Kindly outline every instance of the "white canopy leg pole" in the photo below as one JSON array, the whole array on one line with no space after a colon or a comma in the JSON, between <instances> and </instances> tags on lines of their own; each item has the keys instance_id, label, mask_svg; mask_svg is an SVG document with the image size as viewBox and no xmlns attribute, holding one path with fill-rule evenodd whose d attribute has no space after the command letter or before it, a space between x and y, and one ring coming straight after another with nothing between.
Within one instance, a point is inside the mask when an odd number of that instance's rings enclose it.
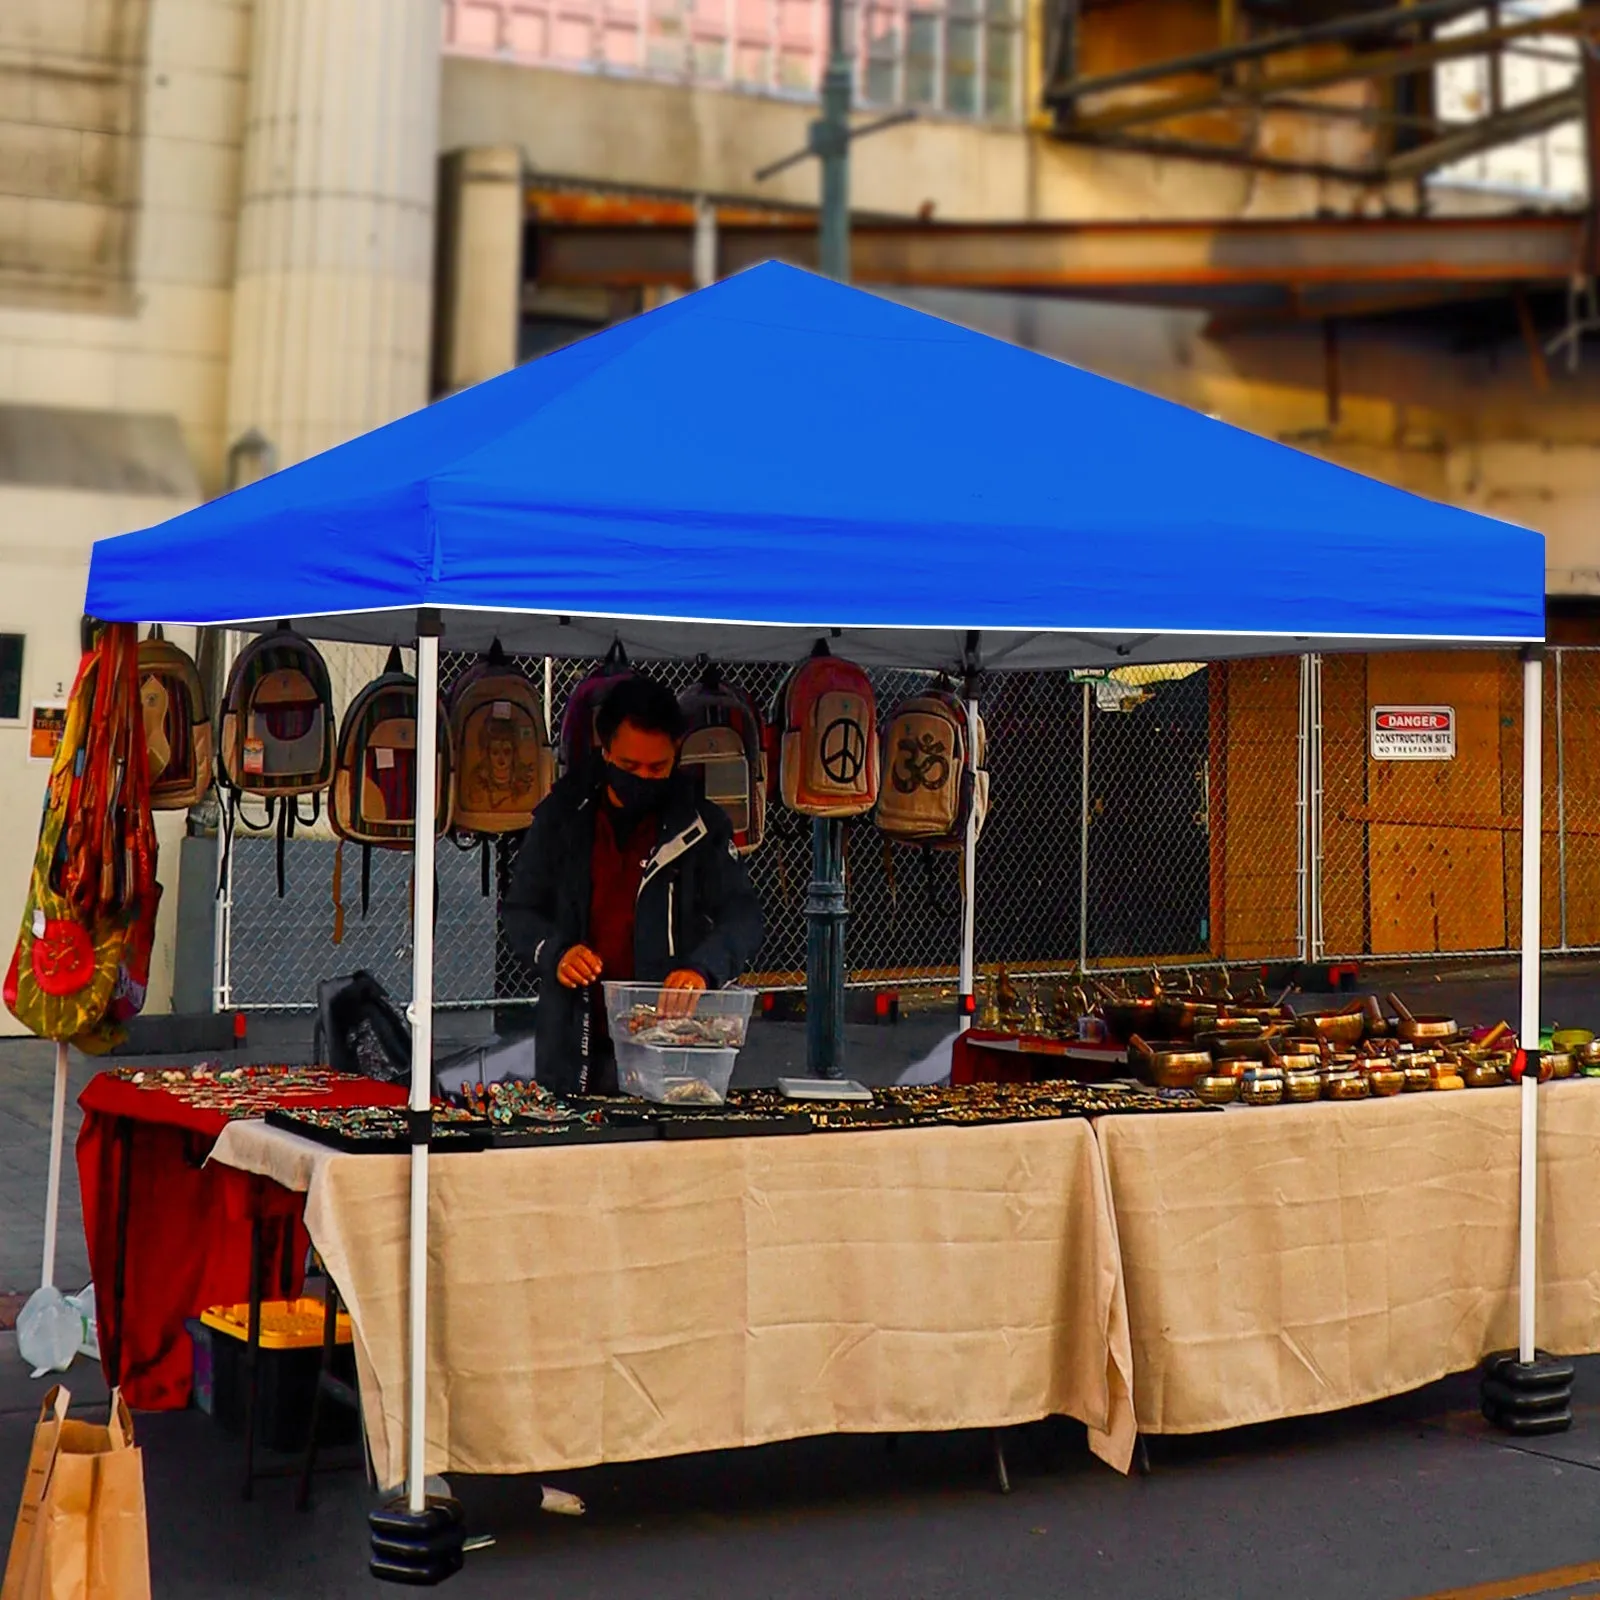
<instances>
[{"instance_id":1,"label":"white canopy leg pole","mask_svg":"<svg viewBox=\"0 0 1600 1600\"><path fill-rule=\"evenodd\" d=\"M1519 1038L1527 1063L1521 1086L1519 1361L1525 1366L1535 1359L1537 1274L1537 1134L1540 1022L1543 647L1531 647L1524 655L1524 669L1521 897L1521 998Z\"/></svg>"},{"instance_id":2,"label":"white canopy leg pole","mask_svg":"<svg viewBox=\"0 0 1600 1600\"><path fill-rule=\"evenodd\" d=\"M975 1001L975 939L976 853L978 837L976 794L966 824L962 863L962 925L959 986L960 998L960 1031L971 1028ZM976 699L969 696L966 701L968 750L976 771L979 731L979 709Z\"/></svg>"},{"instance_id":3,"label":"white canopy leg pole","mask_svg":"<svg viewBox=\"0 0 1600 1600\"><path fill-rule=\"evenodd\" d=\"M426 1442L428 1204L429 1158L426 1120L431 1101L434 924L435 814L437 780L437 719L439 664L438 622L435 616L431 632L422 631L430 619L420 620L417 648L417 786L415 808L413 920L412 1075L409 1105L413 1114L409 1249L409 1353L410 1363L407 1480L408 1508L414 1515L425 1510Z\"/></svg>"},{"instance_id":4,"label":"white canopy leg pole","mask_svg":"<svg viewBox=\"0 0 1600 1600\"><path fill-rule=\"evenodd\" d=\"M48 1287L54 1285L59 1216L59 1205L68 1073L68 1043L59 1041L55 1050L53 1098L50 1136L42 1265L40 1287Z\"/></svg>"}]
</instances>

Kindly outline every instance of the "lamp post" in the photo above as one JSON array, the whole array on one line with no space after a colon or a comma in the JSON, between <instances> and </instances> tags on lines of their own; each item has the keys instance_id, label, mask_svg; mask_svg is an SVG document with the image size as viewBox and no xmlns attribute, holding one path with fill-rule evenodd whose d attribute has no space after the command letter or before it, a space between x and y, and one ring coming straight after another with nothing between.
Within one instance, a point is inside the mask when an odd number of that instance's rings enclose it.
<instances>
[{"instance_id":1,"label":"lamp post","mask_svg":"<svg viewBox=\"0 0 1600 1600\"><path fill-rule=\"evenodd\" d=\"M823 274L847 283L850 273L849 209L849 149L851 138L849 120L853 72L845 44L843 0L829 0L828 55L821 90L821 115L809 125L809 151L817 157L821 168L818 261Z\"/></svg>"}]
</instances>

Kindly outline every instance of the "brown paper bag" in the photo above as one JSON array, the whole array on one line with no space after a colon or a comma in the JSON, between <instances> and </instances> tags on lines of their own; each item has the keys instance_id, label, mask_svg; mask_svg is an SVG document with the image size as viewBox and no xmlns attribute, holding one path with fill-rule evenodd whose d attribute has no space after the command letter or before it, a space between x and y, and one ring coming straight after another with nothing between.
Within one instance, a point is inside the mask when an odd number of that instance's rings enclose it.
<instances>
[{"instance_id":1,"label":"brown paper bag","mask_svg":"<svg viewBox=\"0 0 1600 1600\"><path fill-rule=\"evenodd\" d=\"M23 1492L0 1593L0 1600L151 1600L141 1451L134 1446L131 1419L119 1391L112 1391L109 1425L99 1426L67 1419L70 1392L58 1385L46 1396L34 1435Z\"/></svg>"}]
</instances>

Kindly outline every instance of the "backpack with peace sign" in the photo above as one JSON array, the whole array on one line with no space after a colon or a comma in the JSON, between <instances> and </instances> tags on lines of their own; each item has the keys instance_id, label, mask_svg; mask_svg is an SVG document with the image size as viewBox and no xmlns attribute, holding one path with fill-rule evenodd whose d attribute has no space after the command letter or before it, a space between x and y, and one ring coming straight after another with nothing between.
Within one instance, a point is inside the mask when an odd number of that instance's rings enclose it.
<instances>
[{"instance_id":1,"label":"backpack with peace sign","mask_svg":"<svg viewBox=\"0 0 1600 1600\"><path fill-rule=\"evenodd\" d=\"M783 802L792 811L813 817L840 818L864 814L873 808L879 793L879 757L874 689L863 668L832 656L820 640L810 657L791 673L779 694L773 722L778 734L780 783Z\"/></svg>"}]
</instances>

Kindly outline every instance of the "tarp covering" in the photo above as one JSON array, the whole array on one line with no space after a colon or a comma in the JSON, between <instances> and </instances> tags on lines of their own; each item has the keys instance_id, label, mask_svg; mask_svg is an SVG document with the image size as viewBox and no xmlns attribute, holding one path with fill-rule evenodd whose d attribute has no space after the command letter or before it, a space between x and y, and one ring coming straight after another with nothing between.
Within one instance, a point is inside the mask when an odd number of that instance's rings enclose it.
<instances>
[{"instance_id":1,"label":"tarp covering","mask_svg":"<svg viewBox=\"0 0 1600 1600\"><path fill-rule=\"evenodd\" d=\"M251 626L289 618L319 637L401 642L415 636L418 606L444 611L447 647L483 647L497 634L509 650L572 656L599 652L616 632L638 653L769 660L797 653L796 631L840 630L843 650L866 664L952 665L976 629L985 666L1063 666L1436 642L1518 641L1543 638L1544 549L1540 534L1422 499L1077 368L788 266L766 264L537 360L153 528L96 543L86 609L100 619Z\"/></svg>"}]
</instances>

